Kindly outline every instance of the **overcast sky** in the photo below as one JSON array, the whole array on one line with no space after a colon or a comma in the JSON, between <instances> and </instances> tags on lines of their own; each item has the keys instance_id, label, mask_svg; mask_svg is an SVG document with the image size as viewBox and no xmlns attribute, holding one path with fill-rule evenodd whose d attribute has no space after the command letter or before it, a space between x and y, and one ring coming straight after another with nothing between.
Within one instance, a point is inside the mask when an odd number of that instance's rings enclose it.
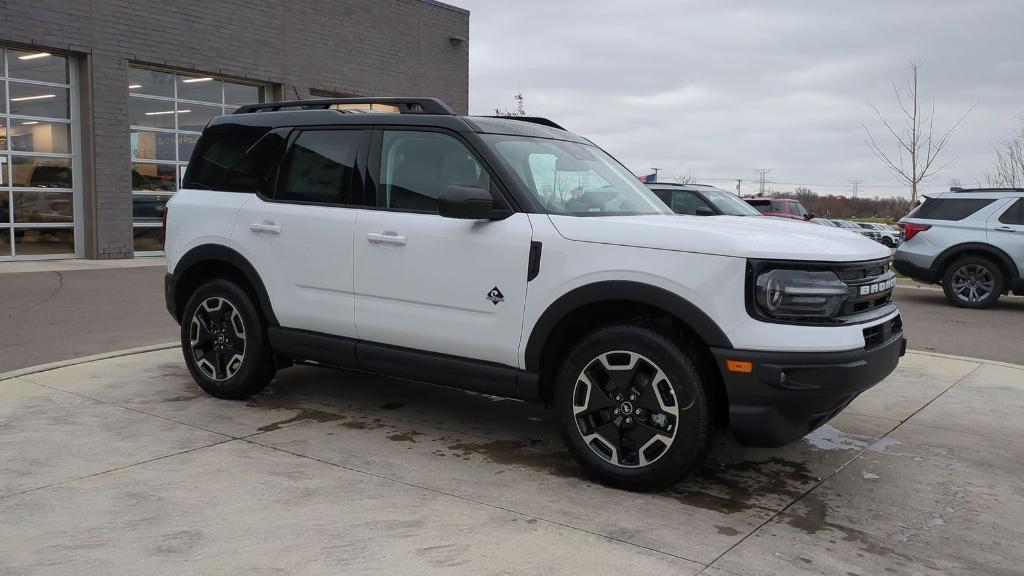
<instances>
[{"instance_id":1,"label":"overcast sky","mask_svg":"<svg viewBox=\"0 0 1024 576\"><path fill-rule=\"evenodd\" d=\"M905 82L911 60L922 62L921 93L936 102L936 127L945 127L975 105L947 148L945 158L954 162L930 181L928 189L942 189L955 177L965 185L976 185L991 165L991 141L1010 135L1024 111L1024 0L819 1L517 0L451 0L471 11L470 66L470 112L491 115L496 107L511 108L514 93L523 92L529 115L545 116L596 142L640 175L658 166L663 180L688 171L701 180L734 190L736 184L712 179L745 179L743 192L753 191L754 168L768 168L779 192L801 183L820 193L845 193L850 179L862 179L862 195L907 193L873 156L865 143L865 124L888 146L870 102L897 118L891 81Z\"/></svg>"}]
</instances>

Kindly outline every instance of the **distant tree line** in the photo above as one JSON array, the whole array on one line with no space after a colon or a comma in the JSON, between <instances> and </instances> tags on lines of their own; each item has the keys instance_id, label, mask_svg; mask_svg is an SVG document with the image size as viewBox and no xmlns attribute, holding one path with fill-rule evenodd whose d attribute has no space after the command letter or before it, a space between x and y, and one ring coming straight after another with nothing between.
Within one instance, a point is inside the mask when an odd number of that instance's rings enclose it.
<instances>
[{"instance_id":1,"label":"distant tree line","mask_svg":"<svg viewBox=\"0 0 1024 576\"><path fill-rule=\"evenodd\" d=\"M770 196L782 197L781 196L798 199L805 207L817 217L845 219L850 218L877 218L897 220L908 214L915 204L909 199L896 197L854 198L844 196L830 195L822 196L815 193L808 187L797 187L793 193L775 193Z\"/></svg>"}]
</instances>

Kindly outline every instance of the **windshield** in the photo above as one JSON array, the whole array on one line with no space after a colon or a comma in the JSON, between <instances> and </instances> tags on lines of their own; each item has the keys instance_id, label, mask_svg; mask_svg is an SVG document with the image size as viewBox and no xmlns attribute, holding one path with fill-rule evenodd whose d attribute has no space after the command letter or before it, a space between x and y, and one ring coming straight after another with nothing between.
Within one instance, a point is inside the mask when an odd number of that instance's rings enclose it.
<instances>
[{"instance_id":1,"label":"windshield","mask_svg":"<svg viewBox=\"0 0 1024 576\"><path fill-rule=\"evenodd\" d=\"M761 216L760 212L733 194L728 192L712 189L701 189L701 192L708 201L712 203L715 207L725 215L748 216Z\"/></svg>"},{"instance_id":2,"label":"windshield","mask_svg":"<svg viewBox=\"0 0 1024 576\"><path fill-rule=\"evenodd\" d=\"M602 215L673 214L668 208L632 174L606 153L593 146L558 140L494 134L482 134L481 138L549 213L587 216Z\"/></svg>"}]
</instances>

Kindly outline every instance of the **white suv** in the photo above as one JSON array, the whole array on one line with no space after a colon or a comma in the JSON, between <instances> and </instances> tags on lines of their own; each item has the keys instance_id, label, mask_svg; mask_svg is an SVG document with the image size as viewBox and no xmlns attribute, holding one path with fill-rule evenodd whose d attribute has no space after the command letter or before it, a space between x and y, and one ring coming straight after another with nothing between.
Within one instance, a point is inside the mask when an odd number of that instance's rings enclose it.
<instances>
[{"instance_id":1,"label":"white suv","mask_svg":"<svg viewBox=\"0 0 1024 576\"><path fill-rule=\"evenodd\" d=\"M630 489L653 489L671 484L701 460L713 431L724 430L748 445L775 446L796 440L831 418L859 394L891 373L905 349L887 249L868 239L804 223L726 216L709 219L674 214L626 169L598 147L542 118L459 117L437 99L381 98L285 102L247 106L210 122L197 144L181 189L168 204L166 218L166 306L180 324L184 360L199 386L218 398L242 398L260 391L281 367L302 363L372 372L553 405L570 453L594 478ZM388 113L360 113L371 102Z\"/></svg>"}]
</instances>

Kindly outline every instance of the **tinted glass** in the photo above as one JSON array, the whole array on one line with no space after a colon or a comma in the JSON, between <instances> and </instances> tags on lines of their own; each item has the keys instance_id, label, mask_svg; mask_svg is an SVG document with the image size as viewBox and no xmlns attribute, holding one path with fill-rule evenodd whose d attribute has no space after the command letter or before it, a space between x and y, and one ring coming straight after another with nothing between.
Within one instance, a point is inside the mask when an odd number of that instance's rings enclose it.
<instances>
[{"instance_id":1,"label":"tinted glass","mask_svg":"<svg viewBox=\"0 0 1024 576\"><path fill-rule=\"evenodd\" d=\"M761 213L769 213L773 211L771 202L766 200L747 200L747 203Z\"/></svg>"},{"instance_id":2,"label":"tinted glass","mask_svg":"<svg viewBox=\"0 0 1024 576\"><path fill-rule=\"evenodd\" d=\"M131 94L142 94L166 97L170 98L174 96L174 90L175 82L173 74L144 69L130 67L128 77L128 89Z\"/></svg>"},{"instance_id":3,"label":"tinted glass","mask_svg":"<svg viewBox=\"0 0 1024 576\"><path fill-rule=\"evenodd\" d=\"M72 175L71 160L67 158L52 158L21 156L16 156L11 159L13 172L12 185L16 187L65 188L72 188Z\"/></svg>"},{"instance_id":4,"label":"tinted glass","mask_svg":"<svg viewBox=\"0 0 1024 576\"><path fill-rule=\"evenodd\" d=\"M72 193L46 192L13 192L13 198L14 222L19 223L56 223L73 224L73 200Z\"/></svg>"},{"instance_id":5,"label":"tinted glass","mask_svg":"<svg viewBox=\"0 0 1024 576\"><path fill-rule=\"evenodd\" d=\"M380 179L383 189L385 207L414 211L436 211L440 194L449 186L456 185L477 187L490 190L489 176L463 144L451 136L441 133L386 131L383 138Z\"/></svg>"},{"instance_id":6,"label":"tinted glass","mask_svg":"<svg viewBox=\"0 0 1024 576\"><path fill-rule=\"evenodd\" d=\"M67 123L14 119L11 124L10 133L11 149L17 151L52 153L71 153L71 126Z\"/></svg>"},{"instance_id":7,"label":"tinted glass","mask_svg":"<svg viewBox=\"0 0 1024 576\"><path fill-rule=\"evenodd\" d=\"M359 204L362 198L358 184L354 183L355 165L359 144L364 132L357 130L332 130L328 131L307 131L298 136L291 148L281 187L274 196L277 200L339 204Z\"/></svg>"},{"instance_id":8,"label":"tinted glass","mask_svg":"<svg viewBox=\"0 0 1024 576\"><path fill-rule=\"evenodd\" d=\"M680 214L696 215L698 208L711 208L696 193L689 191L673 191L670 206L675 213Z\"/></svg>"},{"instance_id":9,"label":"tinted glass","mask_svg":"<svg viewBox=\"0 0 1024 576\"><path fill-rule=\"evenodd\" d=\"M1014 203L998 218L1001 223L1013 225L1024 225L1024 198L1021 198Z\"/></svg>"},{"instance_id":10,"label":"tinted glass","mask_svg":"<svg viewBox=\"0 0 1024 576\"><path fill-rule=\"evenodd\" d=\"M951 198L926 198L923 204L911 212L908 217L936 220L955 221L961 220L973 214L992 203L995 199Z\"/></svg>"},{"instance_id":11,"label":"tinted glass","mask_svg":"<svg viewBox=\"0 0 1024 576\"><path fill-rule=\"evenodd\" d=\"M260 139L263 135L259 133L241 133L239 134L208 134L202 137L197 145L199 152L190 164L186 177L185 187L211 190L249 192L257 192L263 180L277 163L273 153L264 158L246 154Z\"/></svg>"},{"instance_id":12,"label":"tinted glass","mask_svg":"<svg viewBox=\"0 0 1024 576\"><path fill-rule=\"evenodd\" d=\"M8 50L8 75L12 78L64 84L68 83L67 58L38 51L30 51Z\"/></svg>"},{"instance_id":13,"label":"tinted glass","mask_svg":"<svg viewBox=\"0 0 1024 576\"><path fill-rule=\"evenodd\" d=\"M17 115L69 119L69 90L65 88L9 82L10 102L10 114Z\"/></svg>"},{"instance_id":14,"label":"tinted glass","mask_svg":"<svg viewBox=\"0 0 1024 576\"><path fill-rule=\"evenodd\" d=\"M132 163L132 191L171 192L177 191L176 170L173 164Z\"/></svg>"}]
</instances>

